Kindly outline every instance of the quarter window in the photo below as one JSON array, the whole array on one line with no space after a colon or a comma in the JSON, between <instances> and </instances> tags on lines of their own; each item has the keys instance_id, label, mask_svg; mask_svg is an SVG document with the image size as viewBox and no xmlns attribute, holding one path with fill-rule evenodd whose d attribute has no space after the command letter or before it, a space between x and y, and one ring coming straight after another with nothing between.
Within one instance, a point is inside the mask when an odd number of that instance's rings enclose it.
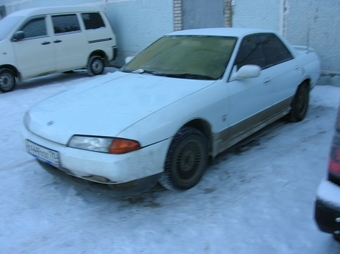
<instances>
[{"instance_id":1,"label":"quarter window","mask_svg":"<svg viewBox=\"0 0 340 254\"><path fill-rule=\"evenodd\" d=\"M65 33L70 32L80 31L80 28L78 20L76 15L74 14L70 14L68 15L63 15L53 16L52 18L54 29L55 34Z\"/></svg>"},{"instance_id":2,"label":"quarter window","mask_svg":"<svg viewBox=\"0 0 340 254\"><path fill-rule=\"evenodd\" d=\"M32 19L25 24L21 30L24 32L25 38L29 38L42 36L46 36L47 34L45 19L46 18L42 17L40 18Z\"/></svg>"},{"instance_id":3,"label":"quarter window","mask_svg":"<svg viewBox=\"0 0 340 254\"><path fill-rule=\"evenodd\" d=\"M99 13L84 13L81 15L84 22L84 23L86 30L92 29L96 29L100 28L105 27L104 21Z\"/></svg>"}]
</instances>

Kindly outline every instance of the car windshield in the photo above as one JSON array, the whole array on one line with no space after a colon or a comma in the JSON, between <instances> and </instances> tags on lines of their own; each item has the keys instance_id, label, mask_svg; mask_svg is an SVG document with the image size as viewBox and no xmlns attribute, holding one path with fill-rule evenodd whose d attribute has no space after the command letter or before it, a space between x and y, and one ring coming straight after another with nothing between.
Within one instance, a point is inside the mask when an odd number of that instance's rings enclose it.
<instances>
[{"instance_id":1,"label":"car windshield","mask_svg":"<svg viewBox=\"0 0 340 254\"><path fill-rule=\"evenodd\" d=\"M0 20L0 40L2 40L7 37L9 33L13 31L13 30L24 17L22 16L7 16L9 17L4 17L4 18Z\"/></svg>"},{"instance_id":2,"label":"car windshield","mask_svg":"<svg viewBox=\"0 0 340 254\"><path fill-rule=\"evenodd\" d=\"M164 36L151 45L134 58L120 70L124 72L147 73L163 76L193 79L199 79L216 80L222 77L231 55L233 51L234 46L237 39L234 37L208 36Z\"/></svg>"}]
</instances>

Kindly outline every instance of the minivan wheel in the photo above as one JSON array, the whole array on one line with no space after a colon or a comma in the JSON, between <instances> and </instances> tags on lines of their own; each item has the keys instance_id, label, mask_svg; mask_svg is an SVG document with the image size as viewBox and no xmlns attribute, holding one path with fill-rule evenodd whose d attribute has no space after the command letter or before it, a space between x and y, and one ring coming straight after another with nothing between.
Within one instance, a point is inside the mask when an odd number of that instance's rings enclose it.
<instances>
[{"instance_id":1,"label":"minivan wheel","mask_svg":"<svg viewBox=\"0 0 340 254\"><path fill-rule=\"evenodd\" d=\"M16 78L13 72L9 69L0 69L0 90L2 93L9 92L15 89L16 85Z\"/></svg>"},{"instance_id":2,"label":"minivan wheel","mask_svg":"<svg viewBox=\"0 0 340 254\"><path fill-rule=\"evenodd\" d=\"M207 165L208 152L207 151L207 141L203 133L196 129L185 127L180 130L175 136L170 146L166 159L164 171L159 179L159 183L165 188L169 190L182 189L189 189L196 185L200 180L203 175Z\"/></svg>"},{"instance_id":3,"label":"minivan wheel","mask_svg":"<svg viewBox=\"0 0 340 254\"><path fill-rule=\"evenodd\" d=\"M87 69L89 74L92 75L98 75L103 73L105 66L104 59L98 56L91 56L88 62Z\"/></svg>"}]
</instances>

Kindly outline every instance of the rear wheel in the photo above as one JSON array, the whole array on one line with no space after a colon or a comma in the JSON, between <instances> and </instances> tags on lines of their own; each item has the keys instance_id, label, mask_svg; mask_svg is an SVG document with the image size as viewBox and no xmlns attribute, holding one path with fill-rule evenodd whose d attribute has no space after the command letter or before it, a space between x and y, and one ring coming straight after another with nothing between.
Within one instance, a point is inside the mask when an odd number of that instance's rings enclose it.
<instances>
[{"instance_id":1,"label":"rear wheel","mask_svg":"<svg viewBox=\"0 0 340 254\"><path fill-rule=\"evenodd\" d=\"M0 69L0 90L2 93L9 92L15 89L16 85L16 78L14 74L14 72L9 69Z\"/></svg>"},{"instance_id":2,"label":"rear wheel","mask_svg":"<svg viewBox=\"0 0 340 254\"><path fill-rule=\"evenodd\" d=\"M298 88L298 89L293 99L291 107L291 110L287 118L291 121L300 121L304 119L306 115L308 109L309 101L309 88L307 84L306 83L302 83Z\"/></svg>"},{"instance_id":3,"label":"rear wheel","mask_svg":"<svg viewBox=\"0 0 340 254\"><path fill-rule=\"evenodd\" d=\"M176 135L170 146L165 163L165 170L159 180L160 184L167 189L171 190L176 189L188 189L196 185L200 180L207 166L207 144L206 137L199 131L193 128L182 128Z\"/></svg>"},{"instance_id":4,"label":"rear wheel","mask_svg":"<svg viewBox=\"0 0 340 254\"><path fill-rule=\"evenodd\" d=\"M98 56L91 56L88 62L87 69L89 74L92 75L98 75L103 73L105 66L105 64L104 59Z\"/></svg>"}]
</instances>

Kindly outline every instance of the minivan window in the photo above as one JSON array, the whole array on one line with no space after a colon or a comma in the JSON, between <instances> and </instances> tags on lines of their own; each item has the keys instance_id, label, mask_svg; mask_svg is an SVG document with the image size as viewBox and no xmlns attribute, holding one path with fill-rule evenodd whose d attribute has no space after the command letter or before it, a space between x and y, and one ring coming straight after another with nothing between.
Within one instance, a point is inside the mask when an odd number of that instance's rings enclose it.
<instances>
[{"instance_id":1,"label":"minivan window","mask_svg":"<svg viewBox=\"0 0 340 254\"><path fill-rule=\"evenodd\" d=\"M100 28L105 27L104 21L99 13L82 13L81 15L84 22L84 23L86 30L92 29L96 29Z\"/></svg>"},{"instance_id":2,"label":"minivan window","mask_svg":"<svg viewBox=\"0 0 340 254\"><path fill-rule=\"evenodd\" d=\"M25 24L22 29L19 29L24 32L25 38L29 38L47 35L47 33L45 19L46 18L42 17L40 18L32 19Z\"/></svg>"},{"instance_id":3,"label":"minivan window","mask_svg":"<svg viewBox=\"0 0 340 254\"><path fill-rule=\"evenodd\" d=\"M0 40L2 40L6 38L13 30L24 18L23 16L7 16L9 17L4 17L4 18L0 20Z\"/></svg>"},{"instance_id":4,"label":"minivan window","mask_svg":"<svg viewBox=\"0 0 340 254\"><path fill-rule=\"evenodd\" d=\"M70 14L68 15L64 15L52 16L52 20L55 34L71 32L78 31L80 31L80 28L78 20L76 15L74 14Z\"/></svg>"}]
</instances>

